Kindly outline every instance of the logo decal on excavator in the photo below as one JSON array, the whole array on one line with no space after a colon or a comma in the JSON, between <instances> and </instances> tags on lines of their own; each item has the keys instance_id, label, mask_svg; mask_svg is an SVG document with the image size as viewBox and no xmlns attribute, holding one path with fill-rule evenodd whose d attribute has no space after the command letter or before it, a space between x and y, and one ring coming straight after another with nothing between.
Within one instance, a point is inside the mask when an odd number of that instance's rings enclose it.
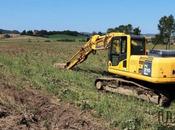
<instances>
[{"instance_id":1,"label":"logo decal on excavator","mask_svg":"<svg viewBox=\"0 0 175 130\"><path fill-rule=\"evenodd\" d=\"M151 76L152 62L145 61L147 62L144 63L143 70L143 74L147 76Z\"/></svg>"}]
</instances>

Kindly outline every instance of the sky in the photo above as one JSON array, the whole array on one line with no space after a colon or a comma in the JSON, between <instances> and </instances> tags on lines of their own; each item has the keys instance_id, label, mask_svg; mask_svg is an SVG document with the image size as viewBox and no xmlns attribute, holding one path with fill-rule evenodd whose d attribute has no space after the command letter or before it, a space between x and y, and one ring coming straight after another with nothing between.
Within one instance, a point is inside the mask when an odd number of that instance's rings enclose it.
<instances>
[{"instance_id":1,"label":"sky","mask_svg":"<svg viewBox=\"0 0 175 130\"><path fill-rule=\"evenodd\" d=\"M91 32L96 31L96 32L100 31L105 32L109 28L113 28L122 24L131 24L135 27L140 27L143 33L158 33L157 25L159 20L162 16L171 14L175 16L175 0L0 0L0 28L5 29L13 30L17 30L21 31L25 29L26 30L42 29L51 30L74 30L82 32Z\"/></svg>"}]
</instances>

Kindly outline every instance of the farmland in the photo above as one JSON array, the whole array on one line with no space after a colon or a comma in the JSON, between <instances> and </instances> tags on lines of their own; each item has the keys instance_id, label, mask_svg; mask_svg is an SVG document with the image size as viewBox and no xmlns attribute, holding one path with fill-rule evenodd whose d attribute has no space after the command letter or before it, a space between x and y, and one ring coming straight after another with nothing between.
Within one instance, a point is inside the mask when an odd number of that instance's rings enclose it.
<instances>
[{"instance_id":1,"label":"farmland","mask_svg":"<svg viewBox=\"0 0 175 130\"><path fill-rule=\"evenodd\" d=\"M84 112L88 113L89 125L90 125L87 129L93 128L100 129L114 129L116 128L129 130L140 129L152 130L165 128L166 124L158 121L158 113L169 111L175 114L175 105L174 101L169 108L163 108L150 103L145 102L132 97L109 93L99 92L94 88L94 82L97 77L106 76L107 60L107 52L103 51L99 52L95 55L90 55L87 61L75 68L75 70L64 70L53 67L53 64L57 62L64 63L84 44L80 41L84 38L78 37L75 41L77 42L62 42L58 39L67 39L68 36L61 37L55 36L50 36L49 38L31 37L23 37L13 38L0 40L0 84L1 88L0 99L0 106L5 107L5 110L13 105L13 109L17 109L13 114L18 112L23 113L30 113L27 118L33 128L38 127L34 122L30 115L35 113L32 108L36 106L40 109L46 109L47 107L42 108L39 103L49 103L45 104L54 107L47 111L56 111L57 112L59 111L49 100L53 98L54 102L58 102L60 105L65 106L69 105L68 113L71 113L71 108L75 110L75 114L79 114ZM34 98L33 104L17 103L21 104L17 107L11 99L4 96L8 95L15 95L9 93L15 93L20 96L21 101L25 97ZM52 112L50 112L49 115L45 116L46 118L42 123L46 124L40 127L47 126L48 129L53 126L52 121ZM43 97L42 102L37 102L39 97ZM173 122L169 122L169 127L174 126ZM152 48L152 45L148 45L148 49ZM160 44L157 48L163 48ZM74 37L69 38L74 40ZM27 98L26 100L33 101ZM65 108L58 108L60 109L66 109ZM0 127L3 128L1 123ZM79 129L85 129L84 127ZM175 48L173 45L172 48Z\"/></svg>"},{"instance_id":2,"label":"farmland","mask_svg":"<svg viewBox=\"0 0 175 130\"><path fill-rule=\"evenodd\" d=\"M80 35L76 36L72 36L63 34L57 34L53 35L49 35L48 38L53 40L60 41L64 41L64 40L78 42L80 41L84 41L86 38L84 36Z\"/></svg>"}]
</instances>

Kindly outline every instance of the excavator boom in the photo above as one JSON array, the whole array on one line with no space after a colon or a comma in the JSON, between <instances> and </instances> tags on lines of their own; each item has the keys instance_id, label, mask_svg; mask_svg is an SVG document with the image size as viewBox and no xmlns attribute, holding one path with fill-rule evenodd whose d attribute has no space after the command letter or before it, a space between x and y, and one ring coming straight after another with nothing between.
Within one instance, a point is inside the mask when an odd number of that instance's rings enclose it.
<instances>
[{"instance_id":1,"label":"excavator boom","mask_svg":"<svg viewBox=\"0 0 175 130\"><path fill-rule=\"evenodd\" d=\"M70 58L70 60L68 60L66 64L55 64L55 66L59 66L59 67L67 69L71 69L75 66L83 62L87 59L88 55L96 51L97 50L103 50L107 49L110 45L110 42L113 37L113 33L109 33L109 34L103 36L97 35L92 36L85 44L85 45L78 50L75 54L75 55Z\"/></svg>"}]
</instances>

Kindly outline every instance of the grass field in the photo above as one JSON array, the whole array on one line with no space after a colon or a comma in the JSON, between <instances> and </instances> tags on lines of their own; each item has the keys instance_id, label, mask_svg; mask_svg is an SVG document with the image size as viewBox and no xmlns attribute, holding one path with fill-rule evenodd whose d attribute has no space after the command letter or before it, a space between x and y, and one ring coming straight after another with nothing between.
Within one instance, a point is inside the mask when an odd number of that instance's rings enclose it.
<instances>
[{"instance_id":1,"label":"grass field","mask_svg":"<svg viewBox=\"0 0 175 130\"><path fill-rule=\"evenodd\" d=\"M94 84L95 79L102 76L107 67L106 63L107 59L107 54L105 51L99 52L95 55L90 55L88 60L82 64L78 66L76 70L63 70L54 68L53 64L57 62L63 63L67 61L78 49L83 44L78 42L65 43L61 42L56 42L55 40L51 40L51 42L46 42L45 43L46 39L40 38L35 38L31 38L27 38L2 40L0 42L0 74L8 76L14 76L16 80L12 79L6 82L16 83L18 88L21 90L26 82L31 84L34 89L45 90L61 99L64 102L70 102L79 107L83 110L87 110L91 112L94 117L99 118L103 118L106 122L110 124L108 129L118 128L126 130L156 130L165 129L166 123L160 122L158 120L158 113L162 110L164 112L169 111L175 114L175 103L173 102L169 108L164 108L139 100L133 97L118 95L120 94L105 93L99 92L95 89ZM175 125L173 121L167 125L171 126ZM52 39L58 39L54 36L53 36ZM152 44L147 47L151 48ZM163 48L160 45L159 48Z\"/></svg>"},{"instance_id":2,"label":"grass field","mask_svg":"<svg viewBox=\"0 0 175 130\"><path fill-rule=\"evenodd\" d=\"M71 40L77 42L86 40L85 36L80 35L78 36L73 36L62 34L57 34L53 35L49 35L48 38L54 40L60 41L63 40L61 41L67 40Z\"/></svg>"}]
</instances>

